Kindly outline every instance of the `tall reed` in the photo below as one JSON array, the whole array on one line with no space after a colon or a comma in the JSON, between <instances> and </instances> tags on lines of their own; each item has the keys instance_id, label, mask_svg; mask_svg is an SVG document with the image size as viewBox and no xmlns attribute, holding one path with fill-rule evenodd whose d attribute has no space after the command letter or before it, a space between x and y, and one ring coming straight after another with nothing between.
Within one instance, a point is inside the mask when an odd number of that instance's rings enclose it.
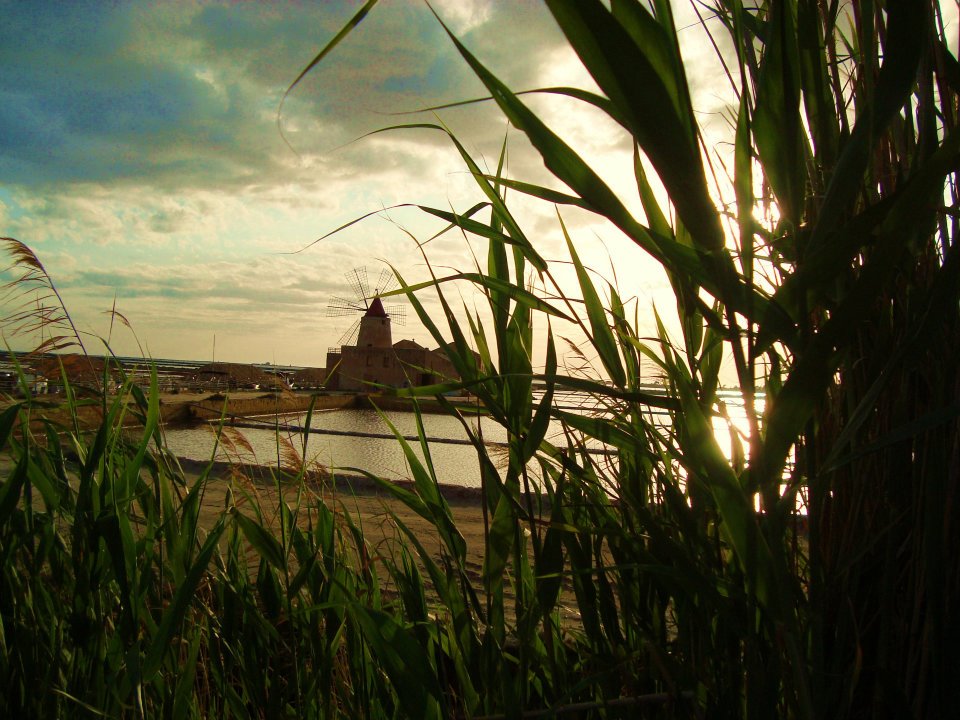
<instances>
[{"instance_id":1,"label":"tall reed","mask_svg":"<svg viewBox=\"0 0 960 720\"><path fill-rule=\"evenodd\" d=\"M600 92L554 87L541 92L563 95L609 117L634 144L636 185L644 216L635 216L602 176L451 32L449 38L511 124L532 144L565 192L484 170L444 126L421 122L390 129L444 132L472 174L484 203L465 211L423 207L458 232L488 240L487 266L402 288L437 341L451 334L450 354L462 381L510 436L510 467L498 474L477 437L489 522L480 634L503 654L512 648L511 673L482 652L473 686L482 689L473 712L589 701L607 704L644 693L688 691L710 716L940 717L958 705L949 669L957 665L956 605L960 588L953 509L958 487L958 307L956 69L938 3L923 0L833 4L801 0L775 0L750 7L730 0L699 8L718 49L716 59L730 80L732 151L725 185L709 167L670 2L547 0L547 6ZM681 332L671 336L656 316L656 340L649 342L613 284L597 288L562 220L568 208L585 210L624 234L663 266L674 288ZM562 287L506 199L508 190L555 205L579 287ZM741 439L731 426L732 458L721 453L712 422L727 415L717 391L723 356L731 358L750 431ZM579 325L601 369L592 379L560 373L553 327L564 321ZM470 282L487 297L490 322L470 313L463 325L443 295L446 282ZM574 661L554 615L562 577L571 582L581 617ZM552 393L561 388L588 393L609 412L588 417L555 408ZM540 463L548 502L538 508L526 493L530 462ZM641 360L655 364L669 392L652 397L640 382ZM431 287L440 298L444 320L430 317L416 296ZM616 463L600 465L586 449L591 440L616 448ZM545 356L532 357L534 319L547 330ZM546 440L549 419L564 424L566 450ZM650 421L651 405L670 412L667 428ZM506 582L517 594L510 619L502 598ZM527 282L528 273L551 292L538 296ZM547 390L537 403L530 392L534 379Z\"/></svg>"}]
</instances>

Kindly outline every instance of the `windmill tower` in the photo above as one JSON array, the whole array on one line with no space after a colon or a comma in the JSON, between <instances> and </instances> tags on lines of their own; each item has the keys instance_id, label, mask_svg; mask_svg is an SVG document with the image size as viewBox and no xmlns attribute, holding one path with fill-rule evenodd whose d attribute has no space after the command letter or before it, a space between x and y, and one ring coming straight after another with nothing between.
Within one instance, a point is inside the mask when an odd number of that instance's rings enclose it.
<instances>
[{"instance_id":1,"label":"windmill tower","mask_svg":"<svg viewBox=\"0 0 960 720\"><path fill-rule=\"evenodd\" d=\"M392 348L391 318L386 312L380 299L375 297L360 321L356 346L363 347Z\"/></svg>"},{"instance_id":2,"label":"windmill tower","mask_svg":"<svg viewBox=\"0 0 960 720\"><path fill-rule=\"evenodd\" d=\"M371 294L366 268L360 267L347 272L345 276L352 291L353 299L334 296L327 307L327 317L359 316L338 341L337 347L348 346L382 348L392 348L391 322L394 321L401 325L405 324L405 308L401 305L384 305L378 295L392 289L396 284L396 278L386 269L382 270Z\"/></svg>"}]
</instances>

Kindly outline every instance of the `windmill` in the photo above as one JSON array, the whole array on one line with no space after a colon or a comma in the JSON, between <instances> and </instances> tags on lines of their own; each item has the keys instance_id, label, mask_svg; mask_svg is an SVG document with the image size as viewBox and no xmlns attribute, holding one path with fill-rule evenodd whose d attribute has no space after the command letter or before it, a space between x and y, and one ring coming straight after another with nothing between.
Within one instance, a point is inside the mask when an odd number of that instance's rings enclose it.
<instances>
[{"instance_id":1,"label":"windmill","mask_svg":"<svg viewBox=\"0 0 960 720\"><path fill-rule=\"evenodd\" d=\"M396 287L397 281L393 273L386 269L382 269L371 294L366 268L361 266L344 274L352 294L352 299L339 296L333 296L327 306L326 317L339 317L356 316L355 320L339 339L336 347L354 344L360 332L363 319L372 315L401 325L405 325L405 306L396 304L383 305L378 296Z\"/></svg>"}]
</instances>

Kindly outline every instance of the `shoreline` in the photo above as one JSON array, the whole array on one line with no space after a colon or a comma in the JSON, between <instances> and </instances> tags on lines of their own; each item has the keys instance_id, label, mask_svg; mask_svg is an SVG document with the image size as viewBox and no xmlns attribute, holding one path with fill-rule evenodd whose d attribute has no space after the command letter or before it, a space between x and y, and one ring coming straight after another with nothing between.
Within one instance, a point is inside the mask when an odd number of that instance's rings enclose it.
<instances>
[{"instance_id":1,"label":"shoreline","mask_svg":"<svg viewBox=\"0 0 960 720\"><path fill-rule=\"evenodd\" d=\"M255 417L288 415L308 412L312 407L314 411L329 411L350 408L378 408L382 410L412 411L414 399L410 398L370 393L332 394L283 392L269 393L239 391L213 394L198 398L182 393L160 395L161 417L166 424L186 424L223 420L233 422ZM446 409L434 398L416 398L421 413L430 414L446 414ZM468 412L476 412L475 406L464 403L465 398L449 398L452 405Z\"/></svg>"},{"instance_id":2,"label":"shoreline","mask_svg":"<svg viewBox=\"0 0 960 720\"><path fill-rule=\"evenodd\" d=\"M378 408L382 410L412 411L414 398L365 393L337 394L284 392L270 393L247 391L228 391L209 394L193 393L160 393L159 398L160 422L173 427L220 421L234 421L266 416L281 416L308 412L312 407L314 411L332 411L349 408ZM81 395L75 401L73 412L83 428L95 427L103 421L104 401L108 409L117 399L112 395L101 400ZM42 416L51 421L66 424L72 422L72 415L62 394L36 395L32 400L43 409ZM420 411L425 414L446 414L447 410L434 398L416 398ZM478 410L463 397L450 397L449 402L463 412L473 414ZM24 400L5 395L0 401L0 410ZM131 407L131 398L127 396L121 401ZM136 418L130 414L129 424L136 424Z\"/></svg>"},{"instance_id":3,"label":"shoreline","mask_svg":"<svg viewBox=\"0 0 960 720\"><path fill-rule=\"evenodd\" d=\"M177 461L186 476L199 477L209 467L209 477L214 480L226 480L238 471L242 472L247 479L258 485L265 485L270 472L277 469L273 466L236 463L219 460L214 461L177 457ZM395 498L369 477L357 474L308 471L304 479L312 489L328 489L335 491L374 497ZM442 496L448 501L458 501L463 504L479 505L483 499L483 488L448 484L438 484ZM415 491L415 482L409 479L383 479L391 484L408 491Z\"/></svg>"}]
</instances>

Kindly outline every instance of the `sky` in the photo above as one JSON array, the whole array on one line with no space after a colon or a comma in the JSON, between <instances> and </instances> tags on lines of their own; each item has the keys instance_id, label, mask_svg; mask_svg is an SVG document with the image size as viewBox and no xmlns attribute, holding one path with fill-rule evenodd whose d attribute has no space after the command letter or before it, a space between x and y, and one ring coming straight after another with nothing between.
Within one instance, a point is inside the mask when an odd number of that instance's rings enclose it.
<instances>
[{"instance_id":1,"label":"sky","mask_svg":"<svg viewBox=\"0 0 960 720\"><path fill-rule=\"evenodd\" d=\"M367 134L394 123L444 121L477 160L494 168L506 134L512 175L554 186L539 159L490 103L410 116L393 115L485 94L426 5L412 0L386 0L288 96L279 113L283 93L312 58L360 7L360 2L23 2L0 0L0 232L33 248L57 286L91 353L102 353L104 338L118 355L320 366L351 320L326 316L331 297L352 295L345 274L363 265L373 279L389 261L412 283L429 277L414 238L425 240L441 226L414 209L391 207L406 202L463 210L477 202L480 195L446 136L422 129ZM546 10L539 2L490 0L434 0L435 11L488 67L515 90L562 84L593 87ZM610 228L573 214L563 217L582 255L603 277L615 271L624 296L636 298L643 317L673 304L666 280L656 266ZM632 181L630 140L608 122L558 98L530 101L563 136L596 164L613 186L628 190ZM566 254L554 209L515 199L526 230L562 275ZM705 127L722 128L727 99L716 91L725 84L715 63L704 61L690 81ZM471 269L470 246L452 233L425 246L427 259L436 269ZM408 310L406 325L394 328L394 337L436 345ZM682 52L693 66L710 47L685 33ZM109 310L115 305L132 327L111 327ZM315 243L337 228L370 212L373 216ZM20 350L26 339L5 339Z\"/></svg>"}]
</instances>

